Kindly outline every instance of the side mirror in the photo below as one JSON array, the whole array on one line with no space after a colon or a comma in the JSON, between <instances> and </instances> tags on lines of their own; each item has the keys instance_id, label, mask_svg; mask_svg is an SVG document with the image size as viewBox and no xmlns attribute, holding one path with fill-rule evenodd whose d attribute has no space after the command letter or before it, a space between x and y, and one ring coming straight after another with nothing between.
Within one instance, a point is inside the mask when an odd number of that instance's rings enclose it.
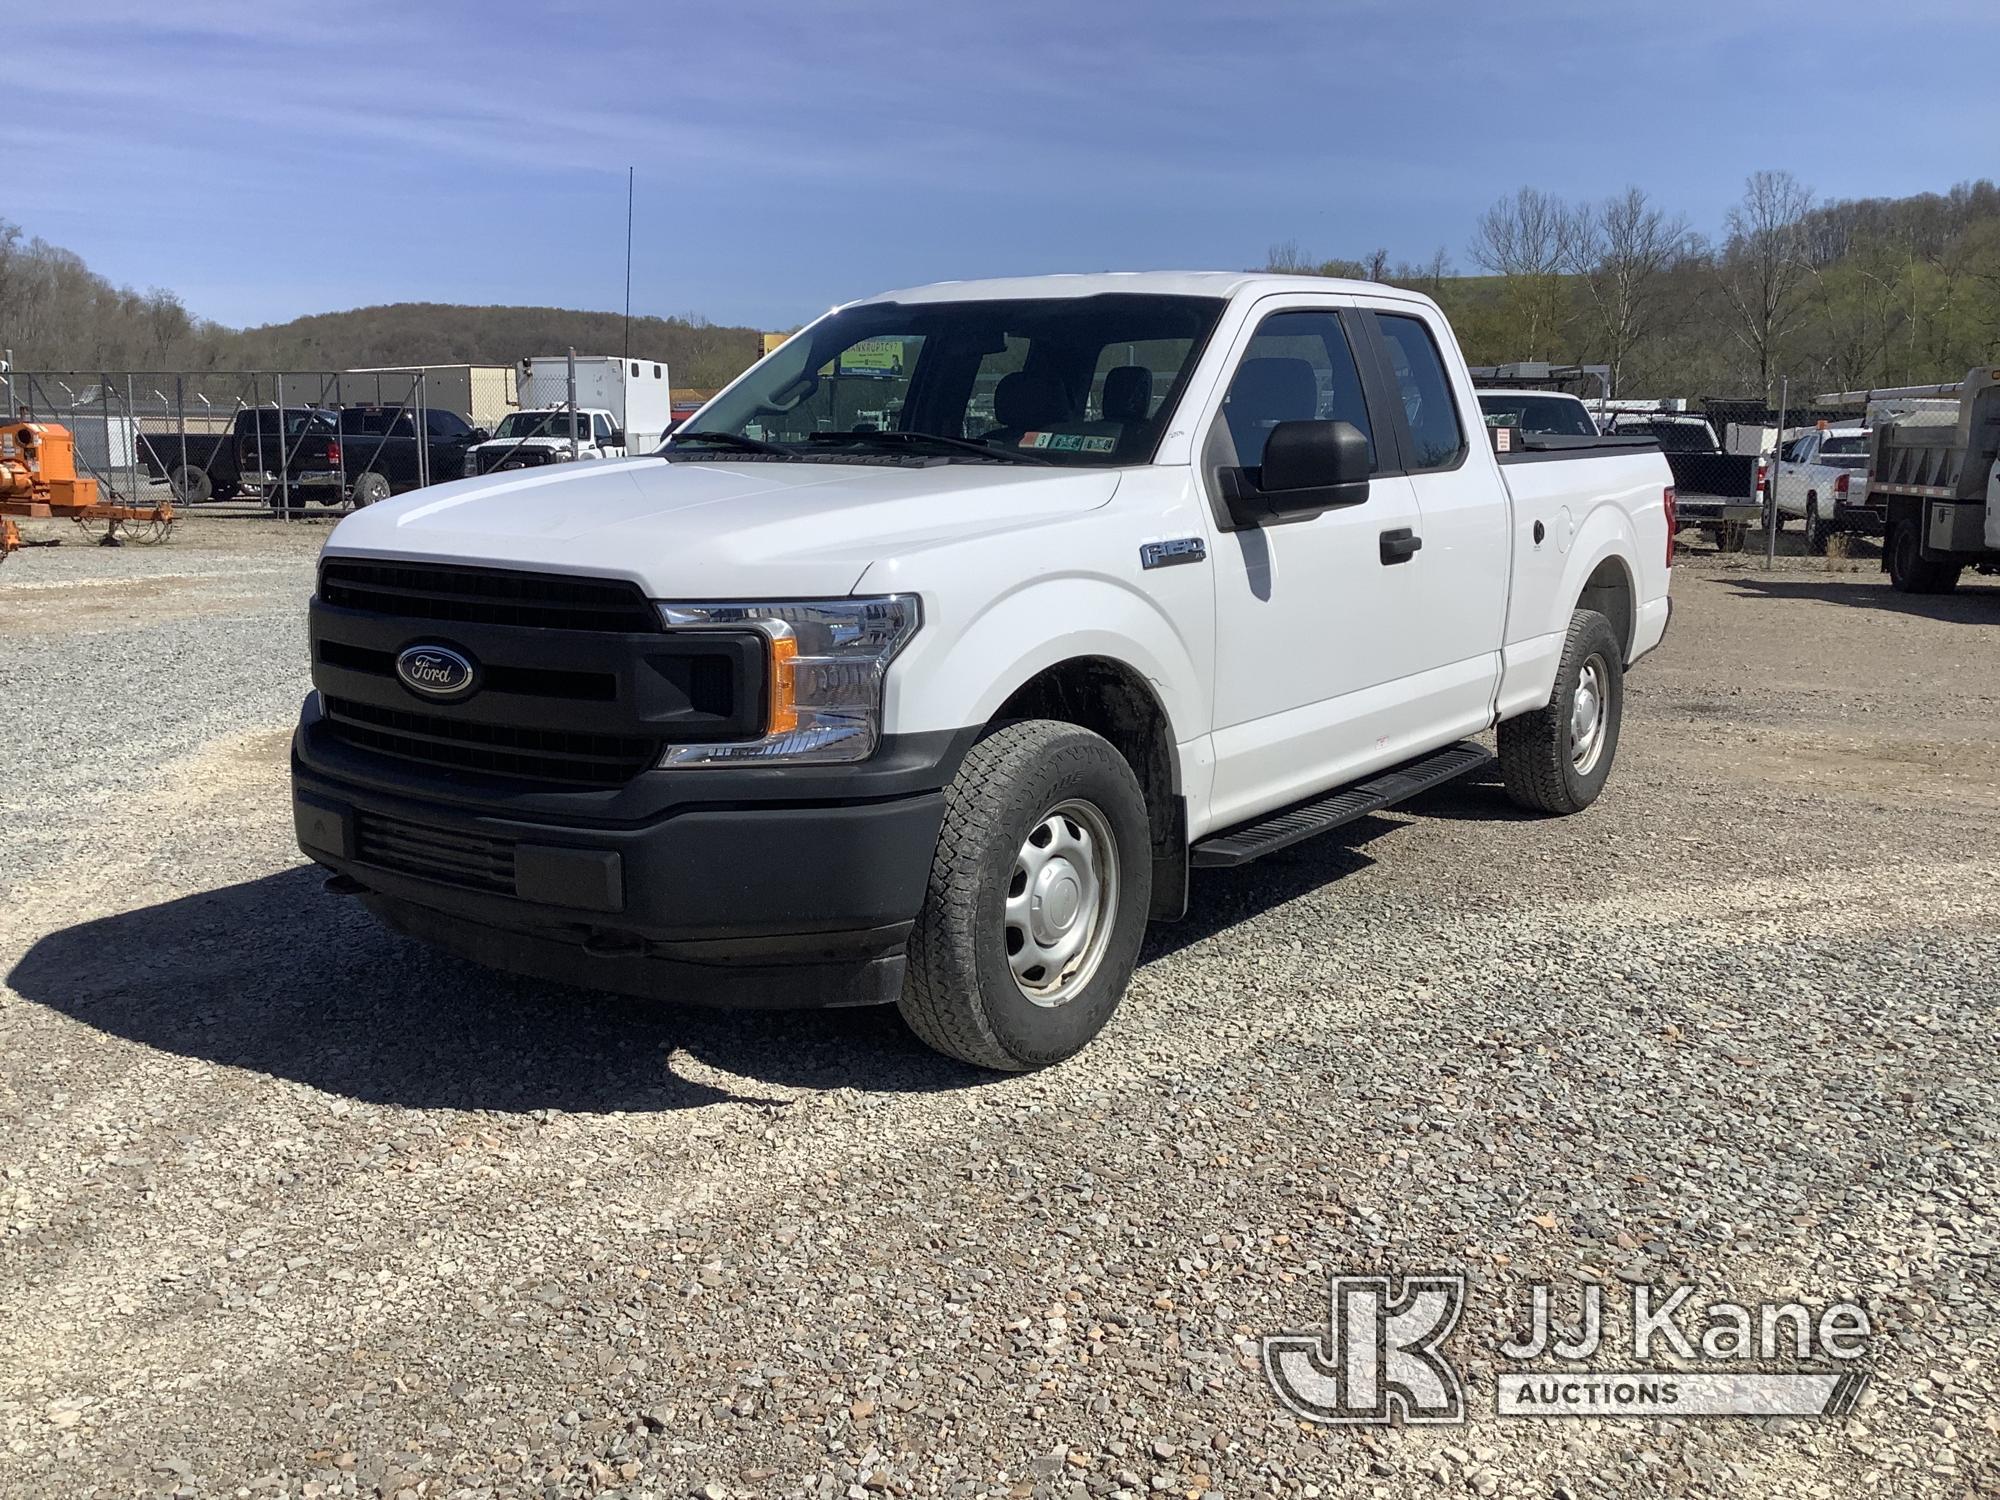
<instances>
[{"instance_id":1,"label":"side mirror","mask_svg":"<svg viewBox=\"0 0 2000 1500\"><path fill-rule=\"evenodd\" d=\"M490 440L492 435L489 430L482 427L474 427L465 439L468 445L483 443Z\"/></svg>"},{"instance_id":2,"label":"side mirror","mask_svg":"<svg viewBox=\"0 0 2000 1500\"><path fill-rule=\"evenodd\" d=\"M1225 471L1231 478L1224 486L1232 517L1242 526L1258 526L1285 519L1305 519L1331 509L1364 503L1370 491L1370 459L1368 439L1352 424L1345 421L1303 420L1277 423L1267 438L1261 469Z\"/></svg>"},{"instance_id":3,"label":"side mirror","mask_svg":"<svg viewBox=\"0 0 2000 1500\"><path fill-rule=\"evenodd\" d=\"M606 440L608 446L625 446L626 436L623 429L613 428Z\"/></svg>"}]
</instances>

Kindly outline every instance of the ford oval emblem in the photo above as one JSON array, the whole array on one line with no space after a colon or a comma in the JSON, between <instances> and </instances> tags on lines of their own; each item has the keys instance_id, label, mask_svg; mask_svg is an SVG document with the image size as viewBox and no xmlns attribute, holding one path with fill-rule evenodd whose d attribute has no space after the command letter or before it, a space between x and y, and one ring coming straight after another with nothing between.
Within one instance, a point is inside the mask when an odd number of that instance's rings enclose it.
<instances>
[{"instance_id":1,"label":"ford oval emblem","mask_svg":"<svg viewBox=\"0 0 2000 1500\"><path fill-rule=\"evenodd\" d=\"M405 648L396 658L395 668L398 679L413 692L430 699L445 700L461 698L470 694L477 685L477 673L471 659L451 648L434 644L420 644Z\"/></svg>"}]
</instances>

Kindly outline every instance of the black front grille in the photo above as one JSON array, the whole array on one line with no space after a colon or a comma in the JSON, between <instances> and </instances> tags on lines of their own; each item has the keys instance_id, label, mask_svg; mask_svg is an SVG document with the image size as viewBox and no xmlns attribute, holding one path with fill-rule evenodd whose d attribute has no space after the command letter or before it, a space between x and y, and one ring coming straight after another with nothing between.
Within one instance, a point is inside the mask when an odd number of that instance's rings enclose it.
<instances>
[{"instance_id":1,"label":"black front grille","mask_svg":"<svg viewBox=\"0 0 2000 1500\"><path fill-rule=\"evenodd\" d=\"M545 466L558 460L557 452L543 448L525 446L504 451L481 454L478 460L480 474L488 474L530 467Z\"/></svg>"},{"instance_id":2,"label":"black front grille","mask_svg":"<svg viewBox=\"0 0 2000 1500\"><path fill-rule=\"evenodd\" d=\"M510 840L431 826L369 812L359 812L355 817L356 858L363 863L426 879L511 896L516 892L514 846Z\"/></svg>"},{"instance_id":3,"label":"black front grille","mask_svg":"<svg viewBox=\"0 0 2000 1500\"><path fill-rule=\"evenodd\" d=\"M656 612L639 588L630 582L455 566L329 559L321 566L320 597L330 605L411 619L621 633L657 633L663 629Z\"/></svg>"},{"instance_id":4,"label":"black front grille","mask_svg":"<svg viewBox=\"0 0 2000 1500\"><path fill-rule=\"evenodd\" d=\"M622 785L654 763L660 752L657 738L584 733L562 730L495 725L389 708L331 696L322 698L323 709L336 732L350 743L382 754L433 766L580 786L609 787Z\"/></svg>"},{"instance_id":5,"label":"black front grille","mask_svg":"<svg viewBox=\"0 0 2000 1500\"><path fill-rule=\"evenodd\" d=\"M617 678L613 673L521 667L498 664L483 668L480 690L585 702L612 702L617 697ZM396 653L325 639L318 641L317 660L329 665L386 679L395 679Z\"/></svg>"}]
</instances>

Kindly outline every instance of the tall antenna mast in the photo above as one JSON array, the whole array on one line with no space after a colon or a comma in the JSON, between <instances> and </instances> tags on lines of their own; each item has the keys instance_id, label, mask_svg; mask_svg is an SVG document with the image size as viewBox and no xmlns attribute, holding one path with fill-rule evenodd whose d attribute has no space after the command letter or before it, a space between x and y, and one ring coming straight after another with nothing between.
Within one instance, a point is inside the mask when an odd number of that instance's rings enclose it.
<instances>
[{"instance_id":1,"label":"tall antenna mast","mask_svg":"<svg viewBox=\"0 0 2000 1500\"><path fill-rule=\"evenodd\" d=\"M631 290L632 247L633 239L633 199L635 167L628 166L628 204L625 281L624 328L624 356L629 364L630 346Z\"/></svg>"}]
</instances>

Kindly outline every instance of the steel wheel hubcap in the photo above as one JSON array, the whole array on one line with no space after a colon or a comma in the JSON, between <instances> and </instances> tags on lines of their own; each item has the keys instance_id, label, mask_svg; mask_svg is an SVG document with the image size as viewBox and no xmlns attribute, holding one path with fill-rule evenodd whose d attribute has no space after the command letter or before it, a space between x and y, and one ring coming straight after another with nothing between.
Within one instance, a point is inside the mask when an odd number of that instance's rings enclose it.
<instances>
[{"instance_id":1,"label":"steel wheel hubcap","mask_svg":"<svg viewBox=\"0 0 2000 1500\"><path fill-rule=\"evenodd\" d=\"M1605 723L1604 704L1605 669L1599 656L1591 656L1582 667L1573 699L1570 727L1572 762L1578 774L1588 774L1594 767L1602 750Z\"/></svg>"},{"instance_id":2,"label":"steel wheel hubcap","mask_svg":"<svg viewBox=\"0 0 2000 1500\"><path fill-rule=\"evenodd\" d=\"M1073 799L1058 804L1033 824L1017 853L1004 906L1004 930L1009 966L1021 993L1037 1005L1056 1006L1070 999L1093 976L1108 942L1117 900L1117 847L1104 814L1091 803Z\"/></svg>"}]
</instances>

